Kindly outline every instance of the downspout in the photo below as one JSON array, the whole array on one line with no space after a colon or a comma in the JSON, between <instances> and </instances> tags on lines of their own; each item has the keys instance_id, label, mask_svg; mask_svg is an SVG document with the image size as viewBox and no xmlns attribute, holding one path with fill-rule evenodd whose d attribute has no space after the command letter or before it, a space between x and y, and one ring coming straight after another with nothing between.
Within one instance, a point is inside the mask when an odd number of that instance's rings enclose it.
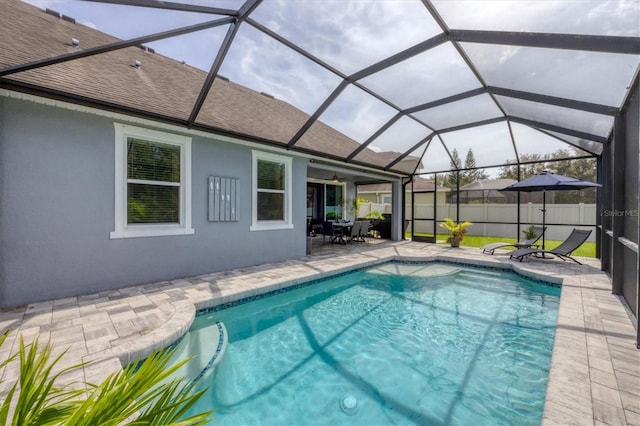
<instances>
[{"instance_id":1,"label":"downspout","mask_svg":"<svg viewBox=\"0 0 640 426\"><path fill-rule=\"evenodd\" d=\"M402 198L401 196L402 204L402 216L401 221L402 240L406 240L404 225L406 218L406 186L411 183L412 183L414 179L414 174L409 177L403 177L402 190ZM412 232L412 238L413 236L413 214L412 217L412 222L411 226ZM412 198L412 202L411 207L413 211L413 196ZM405 178L408 180L404 183ZM413 195L413 190L412 193Z\"/></svg>"}]
</instances>

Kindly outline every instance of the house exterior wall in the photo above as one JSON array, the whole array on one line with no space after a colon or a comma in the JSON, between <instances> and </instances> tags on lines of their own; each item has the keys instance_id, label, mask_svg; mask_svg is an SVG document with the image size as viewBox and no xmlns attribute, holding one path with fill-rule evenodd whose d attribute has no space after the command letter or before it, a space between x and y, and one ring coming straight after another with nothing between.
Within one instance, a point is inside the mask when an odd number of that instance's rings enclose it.
<instances>
[{"instance_id":1,"label":"house exterior wall","mask_svg":"<svg viewBox=\"0 0 640 426\"><path fill-rule=\"evenodd\" d=\"M192 135L192 223L195 235L110 239L110 232L114 230L115 147L114 118L74 111L17 99L0 97L0 306L7 307L38 301L92 293L144 283L160 281L297 257L305 254L305 203L306 191L306 159L293 157L292 171L293 229L251 232L252 184L252 147ZM240 220L236 222L207 222L208 176L240 178Z\"/></svg>"}]
</instances>

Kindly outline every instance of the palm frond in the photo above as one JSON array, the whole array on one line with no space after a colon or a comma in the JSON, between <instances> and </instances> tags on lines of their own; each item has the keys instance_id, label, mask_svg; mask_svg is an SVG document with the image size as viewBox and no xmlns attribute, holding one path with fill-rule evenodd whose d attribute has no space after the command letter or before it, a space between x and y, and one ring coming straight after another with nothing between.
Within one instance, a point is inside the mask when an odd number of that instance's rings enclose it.
<instances>
[{"instance_id":1,"label":"palm frond","mask_svg":"<svg viewBox=\"0 0 640 426\"><path fill-rule=\"evenodd\" d=\"M126 424L135 425L206 425L210 420L211 410L182 419L207 390L195 391L193 382L185 384L185 379L177 378L177 372L189 359L169 365L175 350L163 350L155 352L142 362L132 364L109 376L101 384L83 383L81 388L61 387L56 384L61 375L85 364L80 364L55 371L66 351L54 358L50 342L40 347L37 338L28 348L21 336L18 351L0 364L3 368L16 359L19 365L19 379L8 389L0 403L0 424L15 426L84 425L118 426ZM7 340L6 333L0 337L0 347Z\"/></svg>"},{"instance_id":2,"label":"palm frond","mask_svg":"<svg viewBox=\"0 0 640 426\"><path fill-rule=\"evenodd\" d=\"M54 358L52 356L52 347L49 342L40 348L38 338L27 348L21 335L17 354L20 371L18 381L12 387L4 402L0 411L2 419L5 423L18 426L27 425L41 425L56 424L77 405L77 398L82 394L83 390L59 387L56 383L60 376L73 369L81 366L81 364L62 369L56 373L53 372L55 366L60 362L66 351ZM8 406L12 404L16 397L14 411L10 414ZM11 414L11 423L7 421Z\"/></svg>"},{"instance_id":3,"label":"palm frond","mask_svg":"<svg viewBox=\"0 0 640 426\"><path fill-rule=\"evenodd\" d=\"M154 353L141 363L134 363L127 366L120 372L113 374L92 390L81 408L74 413L65 424L69 425L86 424L115 425L126 423L133 425L173 424L192 407L205 391L194 392L191 385L182 385L183 379L170 379L188 360L180 361L168 367L169 362L175 350L162 350ZM210 412L194 417L192 424L207 424Z\"/></svg>"}]
</instances>

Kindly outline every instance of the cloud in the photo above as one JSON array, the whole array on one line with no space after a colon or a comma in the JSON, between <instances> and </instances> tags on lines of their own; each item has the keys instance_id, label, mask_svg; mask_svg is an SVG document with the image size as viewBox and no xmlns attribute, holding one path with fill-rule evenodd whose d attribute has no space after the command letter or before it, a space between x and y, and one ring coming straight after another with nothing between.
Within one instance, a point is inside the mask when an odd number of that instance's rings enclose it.
<instances>
[{"instance_id":1,"label":"cloud","mask_svg":"<svg viewBox=\"0 0 640 426\"><path fill-rule=\"evenodd\" d=\"M510 134L506 122L501 122L475 128L442 134L442 138L449 151L456 149L463 161L469 149L473 151L477 166L497 165L502 163L507 160L511 160L515 159L515 152L511 140Z\"/></svg>"},{"instance_id":2,"label":"cloud","mask_svg":"<svg viewBox=\"0 0 640 426\"><path fill-rule=\"evenodd\" d=\"M313 54L330 63L346 74L350 74L402 50L436 34L440 31L423 5L419 2L397 1L359 1L351 2L326 0L321 2L281 1L274 3L263 3L254 13L253 18L274 30Z\"/></svg>"},{"instance_id":3,"label":"cloud","mask_svg":"<svg viewBox=\"0 0 640 426\"><path fill-rule=\"evenodd\" d=\"M348 86L320 118L320 120L349 136L359 142L363 142L371 136L383 125L395 115L396 111L387 105L354 86Z\"/></svg>"},{"instance_id":4,"label":"cloud","mask_svg":"<svg viewBox=\"0 0 640 426\"><path fill-rule=\"evenodd\" d=\"M578 34L617 35L636 36L640 35L640 3L636 0L480 0L473 1L459 0L433 0L435 6L449 26L454 29L471 29L505 31L521 31Z\"/></svg>"},{"instance_id":5,"label":"cloud","mask_svg":"<svg viewBox=\"0 0 640 426\"><path fill-rule=\"evenodd\" d=\"M524 47L506 54L510 47L498 45L486 45L470 43L461 43L464 49L483 77L488 85L508 88L614 106L620 106L627 86L632 80L634 73L638 66L638 56L606 53Z\"/></svg>"},{"instance_id":6,"label":"cloud","mask_svg":"<svg viewBox=\"0 0 640 426\"><path fill-rule=\"evenodd\" d=\"M340 79L298 53L268 37L244 23L238 32L221 68L221 73L238 83L255 90L268 93L295 106L308 113L313 113L335 88L339 83Z\"/></svg>"},{"instance_id":7,"label":"cloud","mask_svg":"<svg viewBox=\"0 0 640 426\"><path fill-rule=\"evenodd\" d=\"M392 101L404 109L480 87L480 83L459 54L449 42L427 51L361 80L362 84Z\"/></svg>"},{"instance_id":8,"label":"cloud","mask_svg":"<svg viewBox=\"0 0 640 426\"><path fill-rule=\"evenodd\" d=\"M590 26L597 26L603 29L604 35L621 36L631 36L636 37L640 36L640 3L636 0L601 0L595 7L591 8L582 20L589 23Z\"/></svg>"},{"instance_id":9,"label":"cloud","mask_svg":"<svg viewBox=\"0 0 640 426\"><path fill-rule=\"evenodd\" d=\"M128 39L215 19L215 15L202 14L131 6L125 6L114 4L61 0L27 0L27 2L42 8L49 8L65 15L73 18L80 23L85 24L106 33L122 39ZM180 52L169 52L179 56Z\"/></svg>"}]
</instances>

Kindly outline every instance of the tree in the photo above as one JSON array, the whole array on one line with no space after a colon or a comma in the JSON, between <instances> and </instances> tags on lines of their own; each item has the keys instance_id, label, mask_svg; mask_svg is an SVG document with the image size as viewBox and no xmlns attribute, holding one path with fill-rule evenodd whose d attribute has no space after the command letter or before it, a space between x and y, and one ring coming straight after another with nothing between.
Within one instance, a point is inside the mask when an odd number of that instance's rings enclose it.
<instances>
[{"instance_id":1,"label":"tree","mask_svg":"<svg viewBox=\"0 0 640 426\"><path fill-rule=\"evenodd\" d=\"M543 155L537 154L521 154L520 159L521 163L536 162L529 164L522 164L520 167L522 180L546 170L556 174L578 178L588 181L595 182L597 178L596 173L596 160L593 158L571 158L582 154L575 148L570 149L560 149L552 153ZM595 189L586 189L579 191L555 191L550 201L557 204L591 203L595 203ZM517 165L514 164L501 167L499 177L517 180ZM549 161L549 160L565 159L561 161Z\"/></svg>"},{"instance_id":2,"label":"tree","mask_svg":"<svg viewBox=\"0 0 640 426\"><path fill-rule=\"evenodd\" d=\"M449 188L454 191L455 191L457 187L457 183L458 175L456 172L461 166L461 161L457 149L454 148L451 153L450 168L451 172L443 175L442 185Z\"/></svg>"},{"instance_id":3,"label":"tree","mask_svg":"<svg viewBox=\"0 0 640 426\"><path fill-rule=\"evenodd\" d=\"M597 171L595 158L582 158L580 159L575 159L555 162L550 165L550 171L562 175L573 177L592 182L597 182ZM559 204L595 203L596 199L596 188L589 188L578 191L556 191L554 198L554 203Z\"/></svg>"},{"instance_id":4,"label":"tree","mask_svg":"<svg viewBox=\"0 0 640 426\"><path fill-rule=\"evenodd\" d=\"M521 163L536 162L529 164L521 164L520 168L521 172L521 180L541 172L547 170L547 164L545 161L549 159L548 155L532 154L521 154L520 159ZM517 165L514 164L504 166L500 169L499 178L518 180Z\"/></svg>"},{"instance_id":5,"label":"tree","mask_svg":"<svg viewBox=\"0 0 640 426\"><path fill-rule=\"evenodd\" d=\"M489 178L488 174L482 169L477 169L475 157L472 149L469 149L466 155L465 160L465 171L460 174L462 174L460 187L476 181Z\"/></svg>"},{"instance_id":6,"label":"tree","mask_svg":"<svg viewBox=\"0 0 640 426\"><path fill-rule=\"evenodd\" d=\"M457 150L454 148L451 153L451 157L450 166L451 170L465 169L457 173L453 172L445 174L443 178L443 185L455 191L457 187L457 176L459 176L459 186L461 187L478 180L485 179L489 177L485 171L477 168L475 157L472 149L469 149L465 157L464 167L462 167L462 163Z\"/></svg>"}]
</instances>

